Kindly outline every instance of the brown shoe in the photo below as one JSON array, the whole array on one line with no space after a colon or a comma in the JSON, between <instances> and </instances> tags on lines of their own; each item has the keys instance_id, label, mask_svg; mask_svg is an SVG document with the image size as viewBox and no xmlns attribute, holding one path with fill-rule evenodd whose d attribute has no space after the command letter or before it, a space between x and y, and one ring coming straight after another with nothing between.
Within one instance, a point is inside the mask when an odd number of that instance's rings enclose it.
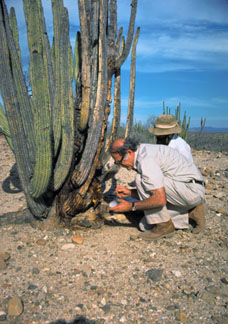
<instances>
[{"instance_id":1,"label":"brown shoe","mask_svg":"<svg viewBox=\"0 0 228 324\"><path fill-rule=\"evenodd\" d=\"M188 210L189 219L194 221L195 225L194 223L195 226L192 231L192 233L197 234L202 231L205 226L205 204L202 203L200 204L189 211Z\"/></svg>"},{"instance_id":2,"label":"brown shoe","mask_svg":"<svg viewBox=\"0 0 228 324\"><path fill-rule=\"evenodd\" d=\"M158 239L164 237L169 237L173 235L175 231L175 228L172 221L170 219L169 221L157 224L155 224L153 228L149 230L142 233L140 233L139 237L145 240L150 241Z\"/></svg>"}]
</instances>

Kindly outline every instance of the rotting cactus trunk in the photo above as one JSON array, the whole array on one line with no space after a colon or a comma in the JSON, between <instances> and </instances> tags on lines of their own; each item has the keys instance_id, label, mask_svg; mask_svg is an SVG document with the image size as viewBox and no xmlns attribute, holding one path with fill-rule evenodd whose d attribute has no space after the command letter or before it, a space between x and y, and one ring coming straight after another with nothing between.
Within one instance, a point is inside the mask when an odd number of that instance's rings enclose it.
<instances>
[{"instance_id":1,"label":"rotting cactus trunk","mask_svg":"<svg viewBox=\"0 0 228 324\"><path fill-rule=\"evenodd\" d=\"M100 186L97 176L103 165L111 142L116 137L120 121L120 83L121 67L129 54L133 41L137 4L137 0L131 0L131 12L126 43L122 33L122 28L117 32L117 0L78 0L80 23L80 32L77 32L74 53L74 61L69 35L69 21L67 9L63 5L63 0L52 0L54 38L51 47L47 34L41 0L23 0L25 18L26 22L30 62L29 68L32 96L29 95L22 70L21 57L15 10L11 8L9 16L3 0L0 5L0 86L6 114L0 106L0 130L6 137L14 153L21 182L26 198L28 207L34 217L41 219L46 218L55 207L57 215L65 219L71 218L93 205L95 209L102 197ZM111 137L107 139L106 133L107 127L107 121L110 111L112 82L114 80L114 113ZM135 49L139 33L138 28L133 47L131 77L135 79ZM132 99L129 112L131 122L133 117L133 106ZM76 86L76 95L73 99L73 79ZM134 79L131 87L131 97L133 98L134 87Z\"/></svg>"}]
</instances>

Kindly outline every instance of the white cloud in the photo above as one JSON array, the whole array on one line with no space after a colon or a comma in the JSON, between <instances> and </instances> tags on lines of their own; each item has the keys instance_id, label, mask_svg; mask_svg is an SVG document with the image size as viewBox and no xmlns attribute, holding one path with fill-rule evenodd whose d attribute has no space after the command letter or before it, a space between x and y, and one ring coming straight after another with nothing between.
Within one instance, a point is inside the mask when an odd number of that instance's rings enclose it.
<instances>
[{"instance_id":1,"label":"white cloud","mask_svg":"<svg viewBox=\"0 0 228 324\"><path fill-rule=\"evenodd\" d=\"M137 22L136 25L141 25L141 30L137 48L137 70L143 72L158 72L188 70L193 70L198 71L203 70L228 69L228 1L224 0L168 0L142 0L138 2ZM123 0L125 7L128 0Z\"/></svg>"},{"instance_id":2,"label":"white cloud","mask_svg":"<svg viewBox=\"0 0 228 324\"><path fill-rule=\"evenodd\" d=\"M149 24L159 21L166 24L168 23L172 23L175 21L205 21L213 23L226 24L228 23L228 18L227 14L228 8L228 2L225 0L183 0L142 0L138 2L137 23L140 24ZM124 4L127 0L123 0Z\"/></svg>"},{"instance_id":3,"label":"white cloud","mask_svg":"<svg viewBox=\"0 0 228 324\"><path fill-rule=\"evenodd\" d=\"M189 34L173 35L165 33L161 34L152 34L142 35L138 42L137 51L137 67L138 71L149 72L159 72L179 70L222 69L228 69L228 27L226 31L222 31L210 30L206 33L194 33ZM162 64L157 64L162 61Z\"/></svg>"},{"instance_id":4,"label":"white cloud","mask_svg":"<svg viewBox=\"0 0 228 324\"><path fill-rule=\"evenodd\" d=\"M171 58L176 57L190 59L198 59L199 55L198 53L208 53L217 54L219 53L224 54L228 54L228 29L227 32L219 33L212 32L208 35L195 34L190 36L188 35L184 35L173 37L167 34L157 35L153 35L153 33L146 38L148 39L143 38L140 40L137 49L137 54L145 56L157 55L161 55L165 57Z\"/></svg>"}]
</instances>

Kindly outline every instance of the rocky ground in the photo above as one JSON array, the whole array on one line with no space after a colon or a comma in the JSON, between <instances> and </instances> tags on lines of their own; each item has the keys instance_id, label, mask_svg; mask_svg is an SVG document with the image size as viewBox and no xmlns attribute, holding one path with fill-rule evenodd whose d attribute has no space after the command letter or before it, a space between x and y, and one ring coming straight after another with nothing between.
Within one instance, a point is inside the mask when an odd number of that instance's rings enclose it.
<instances>
[{"instance_id":1,"label":"rocky ground","mask_svg":"<svg viewBox=\"0 0 228 324\"><path fill-rule=\"evenodd\" d=\"M26 206L14 166L14 159L3 137L0 137L1 154L0 159L0 276L0 324L12 323L19 324L42 324L51 323L63 318L69 322L80 315L89 323L117 324L122 323L149 324L153 323L166 324L170 323L220 324L228 323L228 206L227 198L228 190L228 154L208 151L193 151L194 161L205 176L207 184L207 225L205 231L197 235L191 234L191 229L184 231L178 230L173 237L149 243L137 238L138 230L136 225L123 217L108 223L98 229L72 229L60 227L54 230L40 230L32 223L17 224L3 221L6 213L23 210ZM122 184L131 182L133 175L122 169L115 177L114 183ZM106 192L114 187L109 181L106 185Z\"/></svg>"}]
</instances>

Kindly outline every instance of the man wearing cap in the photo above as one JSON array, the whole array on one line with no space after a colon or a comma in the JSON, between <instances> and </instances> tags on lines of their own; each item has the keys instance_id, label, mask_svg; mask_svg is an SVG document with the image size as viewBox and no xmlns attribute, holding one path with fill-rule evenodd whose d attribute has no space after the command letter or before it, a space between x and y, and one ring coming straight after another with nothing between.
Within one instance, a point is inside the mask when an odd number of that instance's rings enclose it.
<instances>
[{"instance_id":1,"label":"man wearing cap","mask_svg":"<svg viewBox=\"0 0 228 324\"><path fill-rule=\"evenodd\" d=\"M180 134L182 130L181 126L175 118L175 117L171 115L167 115L163 114L163 115L158 116L157 121L156 119L155 125L149 128L148 131L156 136L156 138L157 144L161 144L166 145L175 149L180 153L186 157L189 161L193 162L193 160L190 146L180 137L176 134Z\"/></svg>"},{"instance_id":2,"label":"man wearing cap","mask_svg":"<svg viewBox=\"0 0 228 324\"><path fill-rule=\"evenodd\" d=\"M144 211L144 217L140 220L139 227L143 232L140 237L146 240L153 240L173 234L176 228L188 228L188 218L192 218L196 224L193 232L198 233L203 229L205 222L204 214L205 196L204 179L200 172L193 162L188 161L184 156L180 154L174 149L164 145L148 144L139 144L137 139L130 137L123 139L117 139L111 146L111 154L117 165L124 167L129 170L135 170L137 174L135 179L136 189L131 189L124 186L119 186L116 188L119 204L115 207L109 209L114 212ZM123 199L130 196L137 199L137 201L133 202Z\"/></svg>"}]
</instances>

